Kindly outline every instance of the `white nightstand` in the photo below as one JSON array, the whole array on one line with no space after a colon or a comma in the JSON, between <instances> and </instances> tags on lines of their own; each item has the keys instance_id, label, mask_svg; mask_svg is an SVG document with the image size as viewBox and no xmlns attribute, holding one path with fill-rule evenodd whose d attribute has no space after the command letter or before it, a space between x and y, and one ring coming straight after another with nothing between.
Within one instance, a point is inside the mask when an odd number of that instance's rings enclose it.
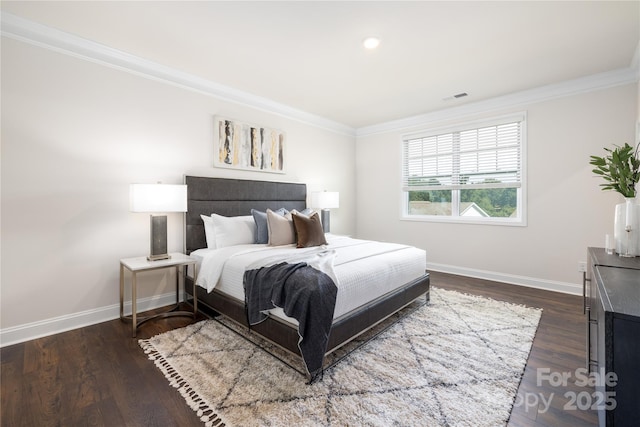
<instances>
[{"instance_id":1,"label":"white nightstand","mask_svg":"<svg viewBox=\"0 0 640 427\"><path fill-rule=\"evenodd\" d=\"M169 259L153 261L149 261L146 256L140 257L120 259L120 317L122 321L132 321L132 336L136 337L137 327L143 323L154 318L176 316L188 316L195 319L197 314L197 294L196 290L197 268L196 259L187 255L179 253L171 253ZM173 267L176 269L176 305L171 310L151 316L137 317L137 273L142 272ZM180 302L179 295L180 269L186 269L188 265L193 265L193 312L185 311L177 311ZM131 316L124 316L124 270L127 269L132 273L131 295L132 312Z\"/></svg>"}]
</instances>

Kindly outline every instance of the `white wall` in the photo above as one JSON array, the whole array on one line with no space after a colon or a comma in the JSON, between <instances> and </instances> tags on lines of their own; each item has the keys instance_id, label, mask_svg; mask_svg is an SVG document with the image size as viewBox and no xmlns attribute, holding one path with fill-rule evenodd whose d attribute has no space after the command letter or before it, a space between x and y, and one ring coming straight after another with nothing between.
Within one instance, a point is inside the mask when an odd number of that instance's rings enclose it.
<instances>
[{"instance_id":1,"label":"white wall","mask_svg":"<svg viewBox=\"0 0 640 427\"><path fill-rule=\"evenodd\" d=\"M585 259L585 246L603 244L604 234L612 231L613 206L621 199L615 194L601 192L588 164L589 154L602 153L602 146L633 140L640 96L637 85L628 85L494 112L485 116L524 110L528 111L529 225L523 228L399 221L400 152L401 134L414 128L355 138L303 123L275 113L225 101L198 92L3 37L2 42L2 122L1 195L0 344L115 317L118 312L118 259L148 253L148 216L128 212L128 184L135 182L180 183L184 174L301 182L307 183L309 191L328 189L341 192L340 208L332 211L332 231L359 237L409 243L427 249L430 267L511 282L578 292L577 262ZM213 118L216 114L284 129L288 136L288 166L286 175L233 171L213 167ZM152 296L170 296L175 276L160 271L142 278L140 296L153 306ZM182 251L182 222L180 214L169 215L170 251ZM435 128L447 123L431 123Z\"/></svg>"},{"instance_id":2,"label":"white wall","mask_svg":"<svg viewBox=\"0 0 640 427\"><path fill-rule=\"evenodd\" d=\"M527 111L528 226L522 227L400 221L401 135L417 128L359 137L356 150L357 232L358 237L407 243L426 249L429 266L434 269L577 293L581 292L581 275L577 271L578 262L586 260L586 246L604 246L604 234L613 232L614 205L623 199L615 193L601 191L589 165L589 155L604 155L603 147L633 141L637 111L637 85L632 84L475 116L470 118L488 117L519 111ZM451 123L430 123L435 128Z\"/></svg>"},{"instance_id":3,"label":"white wall","mask_svg":"<svg viewBox=\"0 0 640 427\"><path fill-rule=\"evenodd\" d=\"M1 326L4 345L13 338L40 330L47 334L47 322L74 327L83 322L118 317L119 258L147 255L149 248L149 220L147 215L130 213L128 209L128 187L130 183L181 183L184 174L299 182L307 183L309 191L328 189L341 192L340 208L332 211L332 230L338 233L355 234L355 138L328 131L264 111L224 101L199 93L3 37L2 42L2 146L1 172L2 200ZM237 171L213 168L213 116L217 114L281 129L287 133L287 171L285 175ZM140 277L140 298L170 293L175 282L172 274L160 272ZM182 215L169 214L169 251L181 251L183 246Z\"/></svg>"}]
</instances>

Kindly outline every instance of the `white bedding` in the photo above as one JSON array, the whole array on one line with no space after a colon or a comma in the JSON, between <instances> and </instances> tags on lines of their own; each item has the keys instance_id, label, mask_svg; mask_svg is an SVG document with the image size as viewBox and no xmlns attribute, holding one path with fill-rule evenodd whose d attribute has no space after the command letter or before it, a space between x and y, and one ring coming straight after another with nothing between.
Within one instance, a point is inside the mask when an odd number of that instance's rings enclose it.
<instances>
[{"instance_id":1,"label":"white bedding","mask_svg":"<svg viewBox=\"0 0 640 427\"><path fill-rule=\"evenodd\" d=\"M423 275L426 269L426 255L424 250L404 245L355 239L327 234L328 246L299 249L292 245L274 247L261 244L241 245L227 247L219 249L199 249L190 254L198 260L198 275L197 284L210 292L215 288L221 292L244 302L243 278L246 267L250 264L263 261L271 257L289 254L294 257L323 250L335 250L334 272L337 280L338 291L333 320ZM295 324L295 320L288 317L279 308L271 313Z\"/></svg>"}]
</instances>

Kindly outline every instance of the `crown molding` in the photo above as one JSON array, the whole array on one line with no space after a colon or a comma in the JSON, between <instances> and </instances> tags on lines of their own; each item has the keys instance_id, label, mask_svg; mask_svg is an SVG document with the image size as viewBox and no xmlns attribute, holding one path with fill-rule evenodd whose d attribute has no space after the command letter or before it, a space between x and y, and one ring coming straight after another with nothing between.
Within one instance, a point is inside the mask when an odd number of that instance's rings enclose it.
<instances>
[{"instance_id":1,"label":"crown molding","mask_svg":"<svg viewBox=\"0 0 640 427\"><path fill-rule=\"evenodd\" d=\"M406 130L425 125L469 116L475 114L511 108L521 108L527 105L604 89L617 86L635 83L639 81L638 62L638 49L631 67L610 71L520 92L454 107L365 127L358 128L355 136L359 137Z\"/></svg>"},{"instance_id":2,"label":"crown molding","mask_svg":"<svg viewBox=\"0 0 640 427\"><path fill-rule=\"evenodd\" d=\"M298 121L316 127L340 134L354 137L356 133L355 129L346 125L255 95L171 68L78 36L55 29L2 11L1 18L1 35L7 37L67 55L177 86L186 89L194 91L225 101L243 105Z\"/></svg>"},{"instance_id":3,"label":"crown molding","mask_svg":"<svg viewBox=\"0 0 640 427\"><path fill-rule=\"evenodd\" d=\"M346 125L255 95L171 68L83 38L28 20L6 12L1 12L1 35L67 55L201 93L225 101L235 103L281 116L336 133L353 137L359 137L405 130L429 124L486 112L509 108L520 108L526 105L637 82L640 78L640 41L637 47L630 67L594 75L454 107L355 129Z\"/></svg>"}]
</instances>

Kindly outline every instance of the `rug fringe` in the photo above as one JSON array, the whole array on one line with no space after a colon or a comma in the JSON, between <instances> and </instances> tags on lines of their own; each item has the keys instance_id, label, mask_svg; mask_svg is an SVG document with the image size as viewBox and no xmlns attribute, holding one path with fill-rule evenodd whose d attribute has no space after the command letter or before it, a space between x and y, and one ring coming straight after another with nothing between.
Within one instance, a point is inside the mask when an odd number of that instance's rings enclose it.
<instances>
[{"instance_id":1,"label":"rug fringe","mask_svg":"<svg viewBox=\"0 0 640 427\"><path fill-rule=\"evenodd\" d=\"M214 410L187 382L180 374L160 353L149 340L139 340L139 344L150 361L151 359L154 363L173 387L178 389L178 391L183 397L188 405L205 425L205 427L224 427L228 425Z\"/></svg>"}]
</instances>

